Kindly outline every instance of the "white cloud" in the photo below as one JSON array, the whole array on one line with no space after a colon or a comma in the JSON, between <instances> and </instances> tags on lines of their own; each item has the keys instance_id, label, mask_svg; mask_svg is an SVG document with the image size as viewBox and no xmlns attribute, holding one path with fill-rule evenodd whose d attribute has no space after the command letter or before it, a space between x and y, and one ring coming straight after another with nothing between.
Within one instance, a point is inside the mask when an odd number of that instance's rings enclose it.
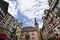
<instances>
[{"instance_id":1,"label":"white cloud","mask_svg":"<svg viewBox=\"0 0 60 40\"><path fill-rule=\"evenodd\" d=\"M17 1L16 3L15 1L3 0L9 3L9 5L8 12L13 16L16 18L17 18L17 14L18 8L16 8Z\"/></svg>"},{"instance_id":2,"label":"white cloud","mask_svg":"<svg viewBox=\"0 0 60 40\"><path fill-rule=\"evenodd\" d=\"M20 9L24 11L32 6L33 6L33 4L35 0L31 1L33 0L18 0L19 5Z\"/></svg>"},{"instance_id":3,"label":"white cloud","mask_svg":"<svg viewBox=\"0 0 60 40\"><path fill-rule=\"evenodd\" d=\"M20 11L21 11L24 16L29 17L27 18L34 20L32 19L37 18L41 20L44 13L44 10L49 8L48 4L48 0L18 0L19 6ZM39 26L41 27L42 26L42 22L38 24L40 25Z\"/></svg>"},{"instance_id":4,"label":"white cloud","mask_svg":"<svg viewBox=\"0 0 60 40\"><path fill-rule=\"evenodd\" d=\"M42 11L49 7L47 3L47 0L18 0L19 5L20 9L20 10L24 16L28 17L30 19L36 18L35 17L40 19L43 15L41 15L45 12ZM41 2L43 3L40 3ZM38 6L38 4L39 4L39 5ZM43 5L42 6L42 4L43 4Z\"/></svg>"}]
</instances>

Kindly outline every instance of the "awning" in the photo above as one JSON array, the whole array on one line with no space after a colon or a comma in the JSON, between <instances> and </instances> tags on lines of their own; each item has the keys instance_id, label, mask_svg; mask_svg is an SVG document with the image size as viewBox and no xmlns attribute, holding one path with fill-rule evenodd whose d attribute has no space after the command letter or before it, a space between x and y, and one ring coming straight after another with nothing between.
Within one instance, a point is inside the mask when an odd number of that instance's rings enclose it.
<instances>
[{"instance_id":1,"label":"awning","mask_svg":"<svg viewBox=\"0 0 60 40\"><path fill-rule=\"evenodd\" d=\"M9 38L5 35L0 35L0 38L4 38L8 39Z\"/></svg>"}]
</instances>

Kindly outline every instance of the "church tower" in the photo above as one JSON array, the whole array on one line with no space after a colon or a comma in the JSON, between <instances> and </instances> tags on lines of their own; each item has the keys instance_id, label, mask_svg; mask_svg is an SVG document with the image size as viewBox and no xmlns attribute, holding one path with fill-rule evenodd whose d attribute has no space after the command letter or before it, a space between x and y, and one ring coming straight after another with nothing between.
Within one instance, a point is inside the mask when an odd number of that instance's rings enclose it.
<instances>
[{"instance_id":1,"label":"church tower","mask_svg":"<svg viewBox=\"0 0 60 40\"><path fill-rule=\"evenodd\" d=\"M37 31L39 29L38 24L36 18L35 19L35 24L34 24Z\"/></svg>"},{"instance_id":2,"label":"church tower","mask_svg":"<svg viewBox=\"0 0 60 40\"><path fill-rule=\"evenodd\" d=\"M40 39L40 34L38 22L37 21L35 17L35 24L34 22L35 28L37 31L38 35L38 39Z\"/></svg>"}]
</instances>

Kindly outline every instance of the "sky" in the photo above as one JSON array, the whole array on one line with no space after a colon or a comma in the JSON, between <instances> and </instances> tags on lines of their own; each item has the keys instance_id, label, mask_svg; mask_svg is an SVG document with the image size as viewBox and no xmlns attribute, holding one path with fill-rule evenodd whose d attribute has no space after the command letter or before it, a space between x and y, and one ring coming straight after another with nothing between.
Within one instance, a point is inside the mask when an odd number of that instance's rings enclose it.
<instances>
[{"instance_id":1,"label":"sky","mask_svg":"<svg viewBox=\"0 0 60 40\"><path fill-rule=\"evenodd\" d=\"M34 18L36 18L39 25L39 28L42 28L43 23L42 16L44 16L44 11L45 9L49 9L48 2L48 0L3 0L9 3L9 5L8 12L17 19L18 19L19 22L23 22L23 25L24 27L29 26L33 26L34 28Z\"/></svg>"}]
</instances>

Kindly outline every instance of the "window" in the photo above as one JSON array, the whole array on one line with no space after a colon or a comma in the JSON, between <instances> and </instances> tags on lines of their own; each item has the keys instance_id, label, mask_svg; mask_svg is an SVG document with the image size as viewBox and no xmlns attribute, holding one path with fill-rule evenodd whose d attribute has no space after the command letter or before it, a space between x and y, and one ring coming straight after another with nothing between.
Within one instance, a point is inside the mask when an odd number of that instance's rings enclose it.
<instances>
[{"instance_id":1,"label":"window","mask_svg":"<svg viewBox=\"0 0 60 40\"><path fill-rule=\"evenodd\" d=\"M60 0L59 0L57 6L59 9L60 7Z\"/></svg>"},{"instance_id":2,"label":"window","mask_svg":"<svg viewBox=\"0 0 60 40\"><path fill-rule=\"evenodd\" d=\"M32 40L35 40L35 37L32 37Z\"/></svg>"},{"instance_id":3,"label":"window","mask_svg":"<svg viewBox=\"0 0 60 40\"><path fill-rule=\"evenodd\" d=\"M58 12L58 8L55 8L54 11L56 14Z\"/></svg>"},{"instance_id":4,"label":"window","mask_svg":"<svg viewBox=\"0 0 60 40\"><path fill-rule=\"evenodd\" d=\"M52 1L53 0L48 0L49 4L50 5Z\"/></svg>"},{"instance_id":5,"label":"window","mask_svg":"<svg viewBox=\"0 0 60 40\"><path fill-rule=\"evenodd\" d=\"M15 26L15 23L12 25Z\"/></svg>"},{"instance_id":6,"label":"window","mask_svg":"<svg viewBox=\"0 0 60 40\"><path fill-rule=\"evenodd\" d=\"M34 35L34 32L32 32L31 35Z\"/></svg>"},{"instance_id":7,"label":"window","mask_svg":"<svg viewBox=\"0 0 60 40\"><path fill-rule=\"evenodd\" d=\"M57 30L54 30L55 35L57 32L58 34Z\"/></svg>"},{"instance_id":8,"label":"window","mask_svg":"<svg viewBox=\"0 0 60 40\"><path fill-rule=\"evenodd\" d=\"M0 16L3 17L4 17L3 14L3 12L2 14L0 10Z\"/></svg>"},{"instance_id":9,"label":"window","mask_svg":"<svg viewBox=\"0 0 60 40\"><path fill-rule=\"evenodd\" d=\"M19 35L22 36L23 36L23 34Z\"/></svg>"},{"instance_id":10,"label":"window","mask_svg":"<svg viewBox=\"0 0 60 40\"><path fill-rule=\"evenodd\" d=\"M54 16L50 13L49 15L52 17Z\"/></svg>"},{"instance_id":11,"label":"window","mask_svg":"<svg viewBox=\"0 0 60 40\"><path fill-rule=\"evenodd\" d=\"M56 29L58 29L58 33L60 34L60 26Z\"/></svg>"},{"instance_id":12,"label":"window","mask_svg":"<svg viewBox=\"0 0 60 40\"><path fill-rule=\"evenodd\" d=\"M34 35L33 32L32 35Z\"/></svg>"},{"instance_id":13,"label":"window","mask_svg":"<svg viewBox=\"0 0 60 40\"><path fill-rule=\"evenodd\" d=\"M1 7L0 10L1 12Z\"/></svg>"},{"instance_id":14,"label":"window","mask_svg":"<svg viewBox=\"0 0 60 40\"><path fill-rule=\"evenodd\" d=\"M20 38L20 40L23 40L23 38Z\"/></svg>"},{"instance_id":15,"label":"window","mask_svg":"<svg viewBox=\"0 0 60 40\"><path fill-rule=\"evenodd\" d=\"M2 17L1 15L0 17L0 22L1 22L3 18Z\"/></svg>"}]
</instances>

